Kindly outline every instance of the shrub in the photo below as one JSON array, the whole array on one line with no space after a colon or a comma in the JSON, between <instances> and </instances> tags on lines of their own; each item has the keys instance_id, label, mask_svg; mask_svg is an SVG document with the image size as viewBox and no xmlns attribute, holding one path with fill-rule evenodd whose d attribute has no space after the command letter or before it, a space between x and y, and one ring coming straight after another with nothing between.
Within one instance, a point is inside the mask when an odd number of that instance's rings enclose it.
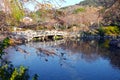
<instances>
[{"instance_id":1,"label":"shrub","mask_svg":"<svg viewBox=\"0 0 120 80\"><path fill-rule=\"evenodd\" d=\"M106 35L115 36L119 35L120 33L120 31L118 27L116 26L109 26L105 27L100 27L98 30L98 34L102 36Z\"/></svg>"},{"instance_id":2,"label":"shrub","mask_svg":"<svg viewBox=\"0 0 120 80\"><path fill-rule=\"evenodd\" d=\"M22 8L21 10L22 4L16 0L13 2L11 2L11 10L13 18L17 20L15 21L20 21L20 20L24 15L24 10Z\"/></svg>"},{"instance_id":3,"label":"shrub","mask_svg":"<svg viewBox=\"0 0 120 80\"><path fill-rule=\"evenodd\" d=\"M10 40L11 39L7 38L5 39L1 42L0 43L0 80L29 80L30 77L28 73L28 69L26 67L22 66L16 67L10 62L5 59L2 58L2 57L4 54L5 53L4 50L5 49L10 45ZM36 73L33 77L33 80L38 80L38 76Z\"/></svg>"}]
</instances>

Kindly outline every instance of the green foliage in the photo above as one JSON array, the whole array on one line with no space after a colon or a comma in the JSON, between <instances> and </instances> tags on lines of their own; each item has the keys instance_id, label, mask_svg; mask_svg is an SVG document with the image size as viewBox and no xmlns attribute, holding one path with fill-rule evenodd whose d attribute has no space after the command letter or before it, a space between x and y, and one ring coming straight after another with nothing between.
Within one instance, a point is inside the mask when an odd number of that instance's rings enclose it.
<instances>
[{"instance_id":1,"label":"green foliage","mask_svg":"<svg viewBox=\"0 0 120 80\"><path fill-rule=\"evenodd\" d=\"M0 80L29 80L29 78L28 69L23 66L18 67L14 67L14 65L6 60L5 61L2 57L4 54L4 49L6 49L10 44L10 40L11 39L7 38L5 39L1 42L0 43ZM38 74L34 75L33 80L38 80L38 75L36 75Z\"/></svg>"},{"instance_id":2,"label":"green foliage","mask_svg":"<svg viewBox=\"0 0 120 80\"><path fill-rule=\"evenodd\" d=\"M73 11L74 14L76 14L80 12L85 12L86 11L85 8L81 7L82 8L78 8Z\"/></svg>"},{"instance_id":3,"label":"green foliage","mask_svg":"<svg viewBox=\"0 0 120 80\"><path fill-rule=\"evenodd\" d=\"M12 64L7 62L6 64L2 65L0 65L0 79L3 80L28 80L29 76L27 72L27 68L26 68L22 66L18 67L18 68L13 66Z\"/></svg>"},{"instance_id":4,"label":"green foliage","mask_svg":"<svg viewBox=\"0 0 120 80\"><path fill-rule=\"evenodd\" d=\"M10 4L11 8L11 15L16 21L20 21L20 20L24 15L24 11L21 3L17 0L12 0Z\"/></svg>"},{"instance_id":5,"label":"green foliage","mask_svg":"<svg viewBox=\"0 0 120 80\"><path fill-rule=\"evenodd\" d=\"M3 46L4 48L8 47L10 43L10 39L9 38L5 38L3 41Z\"/></svg>"},{"instance_id":6,"label":"green foliage","mask_svg":"<svg viewBox=\"0 0 120 80\"><path fill-rule=\"evenodd\" d=\"M2 54L3 56L4 54L3 50L9 46L10 39L8 38L7 38L2 41L4 42L0 42L0 59L2 58Z\"/></svg>"},{"instance_id":7,"label":"green foliage","mask_svg":"<svg viewBox=\"0 0 120 80\"><path fill-rule=\"evenodd\" d=\"M105 27L100 27L98 30L98 34L101 36L108 35L112 36L116 36L120 34L120 31L118 27L116 26L109 26Z\"/></svg>"},{"instance_id":8,"label":"green foliage","mask_svg":"<svg viewBox=\"0 0 120 80\"><path fill-rule=\"evenodd\" d=\"M105 35L105 31L101 26L98 30L98 33L97 34L101 36L104 36Z\"/></svg>"},{"instance_id":9,"label":"green foliage","mask_svg":"<svg viewBox=\"0 0 120 80\"><path fill-rule=\"evenodd\" d=\"M2 57L4 54L4 49L8 47L10 44L10 39L9 38L5 38L1 43L0 41L0 64L1 62L0 67L0 80L27 80L28 79L28 75L26 74L27 70L25 67L21 66L19 68L15 68L12 64L7 61L4 61Z\"/></svg>"},{"instance_id":10,"label":"green foliage","mask_svg":"<svg viewBox=\"0 0 120 80\"><path fill-rule=\"evenodd\" d=\"M26 80L30 77L29 76L25 74L27 74L27 69L23 66L18 67L20 68L15 68L11 75L10 80Z\"/></svg>"}]
</instances>

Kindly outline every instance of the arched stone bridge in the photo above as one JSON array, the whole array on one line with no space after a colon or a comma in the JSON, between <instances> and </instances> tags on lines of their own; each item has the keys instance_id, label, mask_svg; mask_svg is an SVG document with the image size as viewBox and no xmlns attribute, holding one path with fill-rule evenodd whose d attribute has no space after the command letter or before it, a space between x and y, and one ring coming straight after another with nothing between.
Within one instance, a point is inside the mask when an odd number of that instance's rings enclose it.
<instances>
[{"instance_id":1,"label":"arched stone bridge","mask_svg":"<svg viewBox=\"0 0 120 80\"><path fill-rule=\"evenodd\" d=\"M43 38L45 38L47 36L56 36L56 35L65 37L68 36L68 33L66 32L53 30L49 31L45 30L47 31L43 30L35 31L31 30L28 30L24 31L20 31L12 32L12 33L11 37L17 39L24 39L28 41L29 41L36 37Z\"/></svg>"}]
</instances>

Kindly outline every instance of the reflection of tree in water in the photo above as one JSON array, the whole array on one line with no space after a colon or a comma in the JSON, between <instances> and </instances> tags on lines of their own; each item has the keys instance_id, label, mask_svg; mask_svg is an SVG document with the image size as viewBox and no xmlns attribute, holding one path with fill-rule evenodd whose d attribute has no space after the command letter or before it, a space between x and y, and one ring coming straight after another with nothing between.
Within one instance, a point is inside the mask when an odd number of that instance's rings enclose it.
<instances>
[{"instance_id":1,"label":"reflection of tree in water","mask_svg":"<svg viewBox=\"0 0 120 80\"><path fill-rule=\"evenodd\" d=\"M120 67L120 56L119 52L120 50L116 51L116 49L110 50L113 48L110 48L108 44L110 42L107 40L101 40L97 41L93 40L85 40L75 41L67 40L66 42L59 45L47 47L43 46L45 47L40 46L37 48L36 49L36 53L38 57L39 55L39 58L45 60L47 62L48 62L50 58L48 57L56 58L56 56L59 61L59 65L60 63L61 67L66 67L66 68L68 67L71 72L75 70L71 70L73 69L73 63L71 63L77 61L81 58L84 59L88 62L91 62L96 60L101 57L110 60L110 63L115 67ZM15 49L21 52L25 52L23 53L30 54L20 48L17 48Z\"/></svg>"},{"instance_id":2,"label":"reflection of tree in water","mask_svg":"<svg viewBox=\"0 0 120 80\"><path fill-rule=\"evenodd\" d=\"M65 44L58 45L61 47L66 50L70 50L71 51L71 55L73 55L79 53L79 54L82 53L84 54L81 54L81 57L88 61L89 61L97 59L98 55L96 54L97 50L96 44L93 40L91 43L87 41L87 42L78 41L80 42L76 41L72 41L68 40L68 42L67 40ZM96 49L95 50L95 48L96 48Z\"/></svg>"},{"instance_id":3,"label":"reflection of tree in water","mask_svg":"<svg viewBox=\"0 0 120 80\"><path fill-rule=\"evenodd\" d=\"M69 76L73 79L75 79L77 77L79 80L80 78L80 77L77 71L76 69L75 71L74 65L71 63L72 62L67 59L68 55L67 56L66 52L61 51L61 49L55 48L54 49L50 48L51 49L47 48L39 48L41 47L37 48L37 54L41 59L42 57L45 61L49 61L49 58L47 57L53 57L51 58L57 57L59 61L59 65L63 68L64 68L69 71L69 73L73 76Z\"/></svg>"},{"instance_id":4,"label":"reflection of tree in water","mask_svg":"<svg viewBox=\"0 0 120 80\"><path fill-rule=\"evenodd\" d=\"M120 53L112 53L109 55L110 61L110 63L114 66L112 67L116 67L120 69Z\"/></svg>"},{"instance_id":5,"label":"reflection of tree in water","mask_svg":"<svg viewBox=\"0 0 120 80\"><path fill-rule=\"evenodd\" d=\"M108 58L110 60L110 62L112 64L113 67L117 67L117 68L120 68L120 49L117 49L114 47L113 46L110 46L108 47L108 44L109 44L110 40L103 40L103 41L99 41L99 44L102 44L100 46L100 48L105 50L106 49L106 51L103 52L102 50L101 50L102 51L100 55L103 57L105 57ZM102 48L101 47L102 47Z\"/></svg>"},{"instance_id":6,"label":"reflection of tree in water","mask_svg":"<svg viewBox=\"0 0 120 80\"><path fill-rule=\"evenodd\" d=\"M66 43L58 45L61 47L66 50L70 50L71 51L71 55L78 54L78 53L82 55L79 57L81 57L87 61L93 61L99 58L100 57L109 59L112 65L113 65L120 68L120 50L118 50L114 49L114 50L109 47L109 40L98 40L100 41L96 40L97 41L93 40L85 40L75 41L67 40Z\"/></svg>"},{"instance_id":7,"label":"reflection of tree in water","mask_svg":"<svg viewBox=\"0 0 120 80\"><path fill-rule=\"evenodd\" d=\"M65 64L66 64L66 60L69 58L72 58L72 56L77 55L75 58L76 58L76 60L80 59L77 57L82 57L80 58L84 59L89 62L97 60L99 57L106 58L110 60L113 65L120 67L120 62L119 64L120 59L118 54L120 50L116 51L116 50L109 51L111 50L108 44L109 42L109 40L96 40L98 41L92 40L84 40L76 41L66 40L66 42L54 47L49 49L45 48L37 48L38 52L37 53L38 56L46 58L45 59L45 61L48 61L47 57L50 56L58 56L60 60L60 64L61 66ZM59 50L59 47L66 51L67 52L61 52L61 50ZM59 53L61 54L58 54Z\"/></svg>"}]
</instances>

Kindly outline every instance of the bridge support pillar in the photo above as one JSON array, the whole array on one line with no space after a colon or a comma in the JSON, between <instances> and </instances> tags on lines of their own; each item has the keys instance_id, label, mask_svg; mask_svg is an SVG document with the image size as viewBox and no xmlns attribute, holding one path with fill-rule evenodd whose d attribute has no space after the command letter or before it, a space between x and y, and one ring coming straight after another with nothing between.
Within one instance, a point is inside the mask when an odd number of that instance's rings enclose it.
<instances>
[{"instance_id":1,"label":"bridge support pillar","mask_svg":"<svg viewBox=\"0 0 120 80\"><path fill-rule=\"evenodd\" d=\"M42 41L46 40L45 39L45 36L42 36Z\"/></svg>"}]
</instances>

